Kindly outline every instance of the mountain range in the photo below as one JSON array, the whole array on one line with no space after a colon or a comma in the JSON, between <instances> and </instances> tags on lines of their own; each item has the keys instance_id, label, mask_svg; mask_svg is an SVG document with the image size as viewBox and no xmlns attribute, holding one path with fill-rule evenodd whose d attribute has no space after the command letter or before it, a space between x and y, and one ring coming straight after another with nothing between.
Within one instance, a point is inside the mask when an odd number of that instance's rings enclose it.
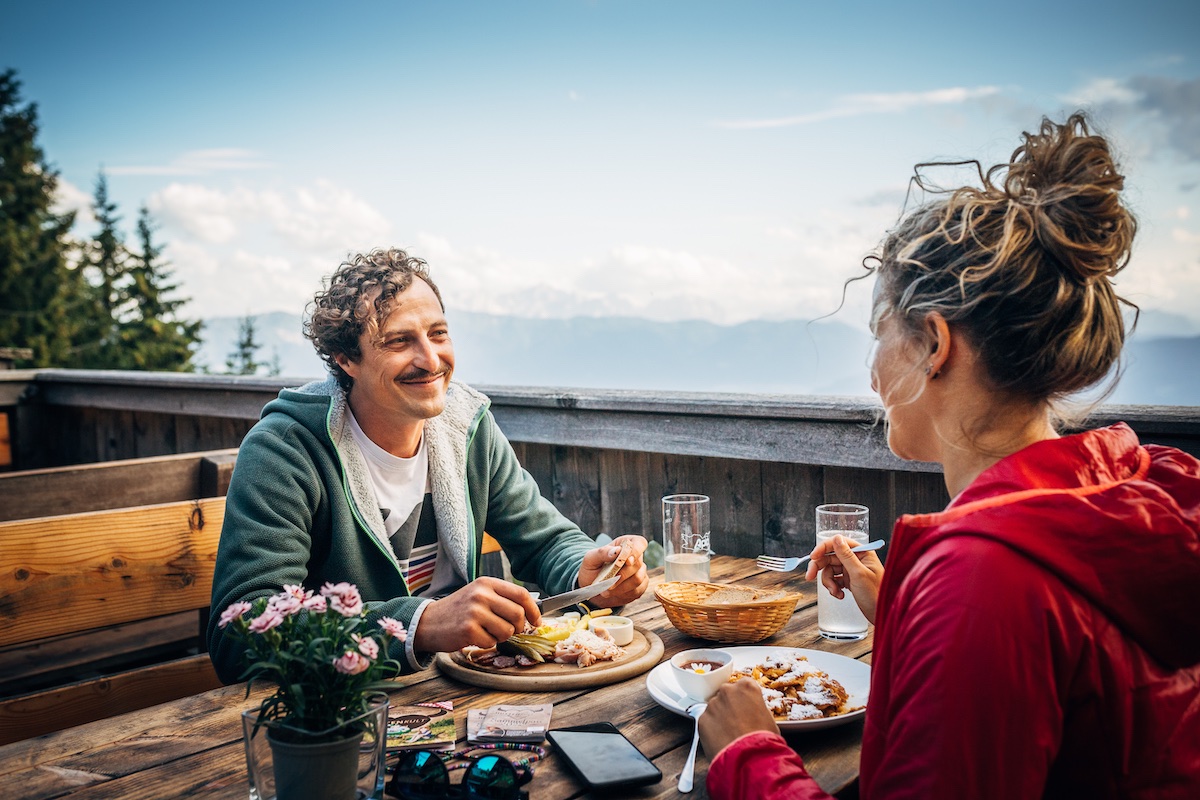
<instances>
[{"instance_id":1,"label":"mountain range","mask_svg":"<svg viewBox=\"0 0 1200 800\"><path fill-rule=\"evenodd\" d=\"M871 395L868 370L872 338L863 330L835 321L754 321L728 327L700 321L661 322L621 317L538 319L455 311L449 313L456 351L456 377L475 384L686 391L840 395ZM1163 333L1191 330L1170 316L1146 312L1126 347L1124 375L1107 403L1200 406L1200 335L1172 336ZM302 334L300 316L276 311L254 318L259 361L277 362L281 375L301 381L324 375L324 366ZM205 321L198 363L220 373L238 338L239 317L217 317Z\"/></svg>"}]
</instances>

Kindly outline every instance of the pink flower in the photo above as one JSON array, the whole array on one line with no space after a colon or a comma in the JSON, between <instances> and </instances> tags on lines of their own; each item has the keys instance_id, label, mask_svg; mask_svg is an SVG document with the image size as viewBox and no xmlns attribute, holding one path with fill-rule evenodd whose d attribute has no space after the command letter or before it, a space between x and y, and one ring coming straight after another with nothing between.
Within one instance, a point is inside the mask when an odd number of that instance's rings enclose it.
<instances>
[{"instance_id":1,"label":"pink flower","mask_svg":"<svg viewBox=\"0 0 1200 800\"><path fill-rule=\"evenodd\" d=\"M369 668L371 664L371 660L358 652L353 651L349 651L339 658L333 659L332 663L334 667L338 672L349 675L356 675L361 673Z\"/></svg>"},{"instance_id":2,"label":"pink flower","mask_svg":"<svg viewBox=\"0 0 1200 800\"><path fill-rule=\"evenodd\" d=\"M284 616L272 608L268 607L260 616L251 621L249 627L249 631L253 633L262 633L275 627L283 622Z\"/></svg>"},{"instance_id":3,"label":"pink flower","mask_svg":"<svg viewBox=\"0 0 1200 800\"><path fill-rule=\"evenodd\" d=\"M316 613L323 614L327 608L327 603L325 597L318 595L310 595L303 603L304 609Z\"/></svg>"},{"instance_id":4,"label":"pink flower","mask_svg":"<svg viewBox=\"0 0 1200 800\"><path fill-rule=\"evenodd\" d=\"M379 625L387 635L396 639L402 642L406 640L407 634L405 627L400 621L390 617L384 617L377 621Z\"/></svg>"},{"instance_id":5,"label":"pink flower","mask_svg":"<svg viewBox=\"0 0 1200 800\"><path fill-rule=\"evenodd\" d=\"M347 617L356 616L363 612L363 602L357 587L349 583L343 582L336 584L326 583L321 592L328 600L330 607L339 614Z\"/></svg>"},{"instance_id":6,"label":"pink flower","mask_svg":"<svg viewBox=\"0 0 1200 800\"><path fill-rule=\"evenodd\" d=\"M238 619L251 610L252 606L249 602L236 602L230 605L222 614L219 621L219 627L224 628L228 626L234 619Z\"/></svg>"},{"instance_id":7,"label":"pink flower","mask_svg":"<svg viewBox=\"0 0 1200 800\"><path fill-rule=\"evenodd\" d=\"M276 611L283 616L290 616L300 611L303 606L303 600L287 594L280 594L271 598L269 602L269 608Z\"/></svg>"},{"instance_id":8,"label":"pink flower","mask_svg":"<svg viewBox=\"0 0 1200 800\"><path fill-rule=\"evenodd\" d=\"M352 633L351 638L357 644L359 652L371 659L377 658L379 653L379 646L375 639L368 637L364 637Z\"/></svg>"}]
</instances>

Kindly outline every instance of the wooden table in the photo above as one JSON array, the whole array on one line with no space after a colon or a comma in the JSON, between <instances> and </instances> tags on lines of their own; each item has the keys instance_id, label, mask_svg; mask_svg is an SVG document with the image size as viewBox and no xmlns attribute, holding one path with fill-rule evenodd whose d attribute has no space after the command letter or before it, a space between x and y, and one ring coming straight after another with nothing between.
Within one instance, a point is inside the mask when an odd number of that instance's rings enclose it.
<instances>
[{"instance_id":1,"label":"wooden table","mask_svg":"<svg viewBox=\"0 0 1200 800\"><path fill-rule=\"evenodd\" d=\"M246 699L244 684L225 687L161 705L0 747L0 795L6 798L134 799L191 798L242 800L249 796L239 712L255 706L259 692ZM644 675L600 688L529 694L485 690L453 681L433 669L397 680L393 703L453 700L460 746L465 745L466 709L505 703L554 702L553 728L606 720L614 722L663 771L663 780L654 786L624 792L622 796L679 798L675 783L691 743L692 721L661 708L648 696ZM818 649L869 661L872 639L840 644L821 639L816 630L815 586L792 574L763 572L749 559L718 556L713 561L712 580L769 588L785 581L805 595L790 623L781 632L759 644ZM814 777L828 792L839 792L856 781L861 744L862 720L842 726L787 736ZM639 625L656 632L664 642L667 658L681 650L707 644L674 630L651 591L623 611ZM588 796L555 754L536 764L534 780L527 786L532 800L555 800ZM704 776L710 759L701 750L697 757L694 798L706 798ZM652 572L652 585L662 581L661 569Z\"/></svg>"}]
</instances>

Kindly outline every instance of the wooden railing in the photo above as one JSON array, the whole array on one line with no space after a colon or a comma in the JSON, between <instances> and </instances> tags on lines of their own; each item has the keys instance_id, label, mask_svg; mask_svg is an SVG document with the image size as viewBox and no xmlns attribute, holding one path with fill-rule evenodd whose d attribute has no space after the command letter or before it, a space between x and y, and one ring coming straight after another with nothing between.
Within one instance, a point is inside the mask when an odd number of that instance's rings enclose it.
<instances>
[{"instance_id":1,"label":"wooden railing","mask_svg":"<svg viewBox=\"0 0 1200 800\"><path fill-rule=\"evenodd\" d=\"M872 508L872 534L886 538L898 514L938 510L948 498L936 465L900 461L889 452L877 408L866 398L713 394L480 386L491 397L493 414L547 498L589 533L660 535L660 498L672 492L701 492L712 496L713 549L726 554L795 553L813 545L813 507L820 502L856 501ZM263 405L296 380L129 372L46 370L0 373L0 411L9 414L14 469L23 469L235 447L257 418ZM1102 406L1088 421L1089 427L1125 419L1145 441L1169 444L1200 455L1200 407Z\"/></svg>"}]
</instances>

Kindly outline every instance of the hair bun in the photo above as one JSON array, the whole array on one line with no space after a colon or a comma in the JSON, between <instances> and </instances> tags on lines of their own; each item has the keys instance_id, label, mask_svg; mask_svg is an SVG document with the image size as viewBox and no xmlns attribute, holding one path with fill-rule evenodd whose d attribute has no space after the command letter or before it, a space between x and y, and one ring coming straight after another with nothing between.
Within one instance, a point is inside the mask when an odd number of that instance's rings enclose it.
<instances>
[{"instance_id":1,"label":"hair bun","mask_svg":"<svg viewBox=\"0 0 1200 800\"><path fill-rule=\"evenodd\" d=\"M1136 225L1134 218L1121 202L1119 194L1124 185L1124 176L1118 172L1106 141L1101 137L1090 134L1084 114L1075 113L1062 126L1044 118L1037 134L1023 133L1023 143L1012 154L1003 185L1008 198L1010 220L1023 219L1039 243L1060 267L1065 277L1084 284L1113 276L1128 263Z\"/></svg>"}]
</instances>

